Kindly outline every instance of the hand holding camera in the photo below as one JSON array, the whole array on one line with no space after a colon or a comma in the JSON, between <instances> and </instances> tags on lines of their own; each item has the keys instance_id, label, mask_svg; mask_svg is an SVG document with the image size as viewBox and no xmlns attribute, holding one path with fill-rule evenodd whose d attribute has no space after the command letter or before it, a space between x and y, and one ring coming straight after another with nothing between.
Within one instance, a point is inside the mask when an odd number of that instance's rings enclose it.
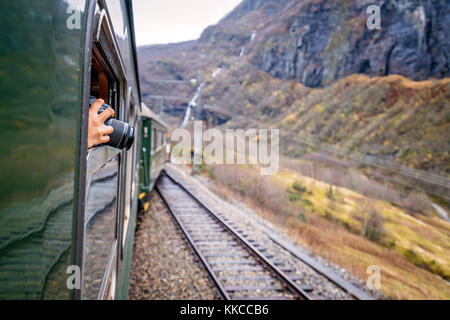
<instances>
[{"instance_id":1,"label":"hand holding camera","mask_svg":"<svg viewBox=\"0 0 450 320\"><path fill-rule=\"evenodd\" d=\"M91 148L97 145L105 144L120 149L130 149L134 141L135 135L135 128L129 125L129 124L113 118L115 113L112 107L104 103L104 100L95 98L91 96L90 101L91 106L89 113L88 140L88 148Z\"/></svg>"}]
</instances>

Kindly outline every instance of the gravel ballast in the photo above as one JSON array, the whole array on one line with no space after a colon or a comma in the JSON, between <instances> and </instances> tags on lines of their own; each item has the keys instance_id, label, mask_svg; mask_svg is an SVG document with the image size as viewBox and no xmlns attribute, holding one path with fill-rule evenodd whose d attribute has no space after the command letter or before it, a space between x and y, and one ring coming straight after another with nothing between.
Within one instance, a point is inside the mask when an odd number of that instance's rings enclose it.
<instances>
[{"instance_id":1,"label":"gravel ballast","mask_svg":"<svg viewBox=\"0 0 450 320\"><path fill-rule=\"evenodd\" d=\"M129 300L159 300L163 299L172 300L184 299L189 300L205 300L218 299L215 287L200 264L195 260L192 250L187 243L158 194L152 190L149 209L139 215L134 247L130 279Z\"/></svg>"}]
</instances>

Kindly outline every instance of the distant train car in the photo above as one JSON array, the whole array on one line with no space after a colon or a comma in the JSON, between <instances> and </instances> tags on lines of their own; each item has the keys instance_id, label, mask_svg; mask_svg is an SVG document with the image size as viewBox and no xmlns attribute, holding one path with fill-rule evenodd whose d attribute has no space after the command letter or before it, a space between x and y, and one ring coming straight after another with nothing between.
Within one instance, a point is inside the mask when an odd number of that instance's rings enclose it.
<instances>
[{"instance_id":1,"label":"distant train car","mask_svg":"<svg viewBox=\"0 0 450 320\"><path fill-rule=\"evenodd\" d=\"M166 144L167 125L157 116L143 103L141 105L141 151L139 177L139 201L140 209L147 210L149 193L153 188L156 180L160 174L166 159Z\"/></svg>"},{"instance_id":2,"label":"distant train car","mask_svg":"<svg viewBox=\"0 0 450 320\"><path fill-rule=\"evenodd\" d=\"M1 101L0 134L1 138L0 173L0 299L117 299L127 298L136 213L140 202L139 195L145 193L144 199L151 189L160 166L159 157L165 137L165 125L146 111L142 111L137 64L131 0L42 0L36 1L16 0L0 2L0 21L2 32L0 47L0 91ZM129 150L103 146L87 150L87 134L90 96L101 98L115 109L115 118L136 128L135 142Z\"/></svg>"}]
</instances>

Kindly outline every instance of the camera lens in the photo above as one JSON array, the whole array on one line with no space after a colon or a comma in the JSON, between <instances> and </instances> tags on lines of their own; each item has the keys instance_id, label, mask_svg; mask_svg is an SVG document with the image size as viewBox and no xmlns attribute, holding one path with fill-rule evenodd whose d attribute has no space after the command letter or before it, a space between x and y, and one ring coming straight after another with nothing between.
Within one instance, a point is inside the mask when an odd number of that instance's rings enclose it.
<instances>
[{"instance_id":1,"label":"camera lens","mask_svg":"<svg viewBox=\"0 0 450 320\"><path fill-rule=\"evenodd\" d=\"M123 149L123 148L130 149L134 141L135 137L135 129L127 123L121 121L113 118L109 118L109 119L105 121L105 125L111 126L114 128L114 132L110 134L110 141L106 144L116 148Z\"/></svg>"},{"instance_id":2,"label":"camera lens","mask_svg":"<svg viewBox=\"0 0 450 320\"><path fill-rule=\"evenodd\" d=\"M114 118L110 117L104 122L106 126L111 126L115 129L109 136L111 140L105 144L119 149L125 149L129 150L130 149L135 139L135 128L125 122L118 120ZM105 104L99 109L98 114L102 113L107 108L112 106ZM90 104L95 103L96 98L91 96L90 100Z\"/></svg>"}]
</instances>

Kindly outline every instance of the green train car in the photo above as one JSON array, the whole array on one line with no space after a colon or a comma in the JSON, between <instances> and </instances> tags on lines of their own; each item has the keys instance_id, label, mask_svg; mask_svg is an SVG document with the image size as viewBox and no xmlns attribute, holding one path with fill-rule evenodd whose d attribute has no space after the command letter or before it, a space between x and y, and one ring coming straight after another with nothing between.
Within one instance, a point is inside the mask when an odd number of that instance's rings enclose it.
<instances>
[{"instance_id":1,"label":"green train car","mask_svg":"<svg viewBox=\"0 0 450 320\"><path fill-rule=\"evenodd\" d=\"M139 207L146 211L149 204L148 200L150 191L153 189L154 185L162 170L167 158L167 152L166 148L167 144L166 138L167 132L167 125L157 116L143 103L141 105L141 153L139 171Z\"/></svg>"},{"instance_id":2,"label":"green train car","mask_svg":"<svg viewBox=\"0 0 450 320\"><path fill-rule=\"evenodd\" d=\"M138 208L147 206L148 196L164 160L161 156L167 127L141 103L131 0L15 0L0 2L0 98L0 138L0 299L126 299L133 246L135 219ZM87 150L87 138L89 99L91 95L101 98L115 109L115 117L134 126L137 133L133 146L128 150L120 150L104 145Z\"/></svg>"}]
</instances>

